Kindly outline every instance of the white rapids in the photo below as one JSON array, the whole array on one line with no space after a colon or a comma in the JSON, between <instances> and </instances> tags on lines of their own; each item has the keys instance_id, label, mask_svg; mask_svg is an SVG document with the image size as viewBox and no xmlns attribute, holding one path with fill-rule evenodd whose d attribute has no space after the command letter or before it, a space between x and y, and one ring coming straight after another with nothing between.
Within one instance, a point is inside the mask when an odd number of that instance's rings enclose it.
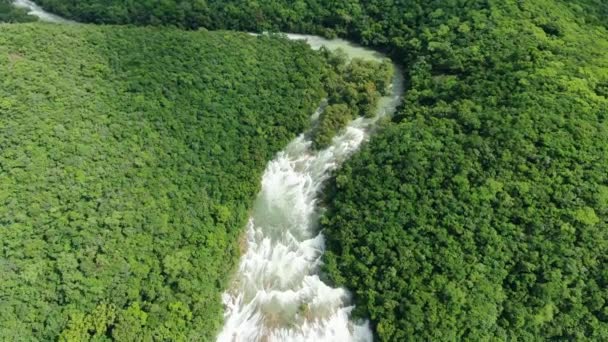
<instances>
[{"instance_id":1,"label":"white rapids","mask_svg":"<svg viewBox=\"0 0 608 342\"><path fill-rule=\"evenodd\" d=\"M24 8L28 10L28 14L38 17L40 20L48 22L58 23L62 23L66 24L75 22L68 20L56 15L49 13L45 11L39 6L32 1L28 0L14 0L13 5L17 7Z\"/></svg>"},{"instance_id":2,"label":"white rapids","mask_svg":"<svg viewBox=\"0 0 608 342\"><path fill-rule=\"evenodd\" d=\"M271 341L291 341L295 342L316 341L340 342L372 340L372 334L367 321L356 322L350 319L352 308L348 291L341 288L333 288L322 281L318 274L325 246L323 234L318 231L318 221L321 209L317 203L325 182L338 167L357 150L368 137L379 119L393 113L400 102L403 89L403 81L399 68L395 65L395 73L390 96L380 99L375 118L359 118L351 122L344 131L334 138L330 146L320 151L312 151L310 139L304 133L294 140L268 164L262 179L262 188L255 202L247 228L247 250L242 257L231 287L223 296L225 307L225 324L217 339L218 342ZM289 39L304 40L315 50L323 46L331 50L340 48L351 58L361 58L379 61L386 57L376 51L358 46L342 39L327 40L317 36L293 34L286 34ZM29 9L29 14L37 16L43 21L68 24L74 22L46 12L30 0L15 0L13 5ZM320 111L311 116L313 121L317 119Z\"/></svg>"},{"instance_id":3,"label":"white rapids","mask_svg":"<svg viewBox=\"0 0 608 342\"><path fill-rule=\"evenodd\" d=\"M351 122L345 130L334 138L330 147L320 151L313 151L308 137L304 133L293 141L268 164L262 179L262 188L256 200L247 228L247 250L242 258L232 286L222 297L226 307L224 327L217 339L218 342L261 341L372 341L372 335L368 322L354 322L349 318L352 307L347 289L329 287L318 276L321 258L325 248L324 237L318 230L320 211L318 200L325 182L339 165L354 153L368 137L370 131L381 117L392 114L399 103L402 90L401 74L396 66L395 77L391 91L392 95L381 99L376 117L371 119L359 118ZM340 48L350 57L380 60L385 57L374 51L357 46L343 40L327 40L320 37L288 34L289 39L305 39L315 50L323 46L332 50ZM318 117L318 112L313 115L313 121Z\"/></svg>"}]
</instances>

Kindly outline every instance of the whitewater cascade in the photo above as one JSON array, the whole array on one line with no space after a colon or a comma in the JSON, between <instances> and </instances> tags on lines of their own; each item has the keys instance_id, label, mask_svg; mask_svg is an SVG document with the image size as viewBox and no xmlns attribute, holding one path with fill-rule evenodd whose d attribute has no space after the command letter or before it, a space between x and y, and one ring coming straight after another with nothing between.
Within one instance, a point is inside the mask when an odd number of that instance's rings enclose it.
<instances>
[{"instance_id":1,"label":"whitewater cascade","mask_svg":"<svg viewBox=\"0 0 608 342\"><path fill-rule=\"evenodd\" d=\"M14 6L27 9L29 15L37 16L40 20L48 22L69 24L67 23L76 23L53 14L47 12L37 5L32 1L28 0L14 0L13 3Z\"/></svg>"},{"instance_id":2,"label":"whitewater cascade","mask_svg":"<svg viewBox=\"0 0 608 342\"><path fill-rule=\"evenodd\" d=\"M322 209L317 204L325 182L338 167L355 152L368 137L378 120L393 113L400 102L403 89L403 81L399 69L396 65L390 96L380 98L375 118L358 118L351 122L344 131L334 138L330 146L320 151L312 151L310 138L304 133L294 140L268 164L263 176L261 190L257 197L247 227L247 250L242 257L231 287L222 295L225 306L225 324L217 339L218 342L271 341L324 341L339 342L372 340L372 334L367 322L354 322L350 320L351 307L349 294L346 289L330 287L319 278L319 268L325 247L323 234L318 231L318 222ZM385 57L378 52L360 47L341 39L328 40L317 36L292 34L286 34L289 39L304 40L314 49L325 47L331 50L341 49L350 57L379 61ZM46 12L30 0L14 0L15 6L29 9L29 14L37 16L43 21L68 24L74 22ZM320 110L310 117L313 122L319 118Z\"/></svg>"},{"instance_id":3,"label":"whitewater cascade","mask_svg":"<svg viewBox=\"0 0 608 342\"><path fill-rule=\"evenodd\" d=\"M320 151L311 150L311 140L304 133L294 140L267 165L262 181L262 188L256 200L247 228L247 250L242 258L232 286L222 297L226 307L224 328L218 337L217 342L256 341L372 341L372 334L367 322L353 322L348 318L352 309L348 292L344 289L330 287L321 280L318 275L321 258L325 248L323 235L318 230L318 221L322 210L318 206L318 200L325 182L336 168L357 150L380 118L392 114L399 103L402 90L401 74L395 65L395 75L390 96L381 99L376 116L370 119L359 118L351 122L344 131L334 138L330 146ZM374 51L362 48L340 39L328 40L315 36L287 34L290 39L305 39L312 48L318 49L323 46L331 50L342 49L351 58L381 60L383 56ZM318 117L318 112L311 117L314 122Z\"/></svg>"}]
</instances>

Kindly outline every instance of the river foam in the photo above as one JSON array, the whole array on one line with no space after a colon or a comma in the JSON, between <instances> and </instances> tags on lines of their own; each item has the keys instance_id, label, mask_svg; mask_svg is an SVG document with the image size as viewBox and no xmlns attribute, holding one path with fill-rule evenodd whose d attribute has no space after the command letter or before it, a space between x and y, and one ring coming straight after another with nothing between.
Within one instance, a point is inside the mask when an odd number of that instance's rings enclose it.
<instances>
[{"instance_id":1,"label":"river foam","mask_svg":"<svg viewBox=\"0 0 608 342\"><path fill-rule=\"evenodd\" d=\"M14 0L13 2L14 6L21 8L27 9L29 14L38 17L40 20L48 22L66 24L71 23L75 23L75 22L68 20L56 15L49 13L45 11L39 6L32 1L28 0Z\"/></svg>"},{"instance_id":2,"label":"river foam","mask_svg":"<svg viewBox=\"0 0 608 342\"><path fill-rule=\"evenodd\" d=\"M349 314L353 308L348 291L341 288L333 288L322 281L318 274L325 246L323 234L317 231L321 209L317 204L325 182L338 167L359 148L368 137L371 130L381 117L392 114L399 103L402 90L401 73L396 69L391 96L383 98L380 102L376 117L371 119L359 118L351 122L345 130L334 138L330 146L320 151L314 151L306 134L301 135L293 141L268 164L262 179L262 188L257 198L247 228L247 251L242 257L233 285L222 297L226 308L224 328L218 337L218 342L255 341L372 341L372 334L367 321L352 321ZM384 57L378 52L360 47L340 39L327 40L320 37L290 34L289 39L305 39L315 50L323 46L331 50L340 48L351 58L380 60ZM318 117L318 112L313 115L313 120Z\"/></svg>"}]
</instances>

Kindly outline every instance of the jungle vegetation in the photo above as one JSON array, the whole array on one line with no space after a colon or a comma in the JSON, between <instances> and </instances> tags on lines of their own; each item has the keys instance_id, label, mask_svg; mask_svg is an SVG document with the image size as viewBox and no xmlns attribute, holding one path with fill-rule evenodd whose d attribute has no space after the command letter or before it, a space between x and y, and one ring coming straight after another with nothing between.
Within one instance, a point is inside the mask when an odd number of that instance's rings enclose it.
<instances>
[{"instance_id":1,"label":"jungle vegetation","mask_svg":"<svg viewBox=\"0 0 608 342\"><path fill-rule=\"evenodd\" d=\"M371 318L378 339L385 341L420 340L608 340L608 331L608 91L608 3L600 0L441 0L299 1L263 0L158 1L39 0L47 8L80 21L103 23L165 24L188 28L252 30L285 30L343 36L384 50L403 66L407 85L403 106L386 126L337 173L327 200L329 209L322 223L330 251L326 257L326 271L331 280L354 291L358 314ZM336 120L328 121L328 125L340 124L344 108L335 106Z\"/></svg>"},{"instance_id":2,"label":"jungle vegetation","mask_svg":"<svg viewBox=\"0 0 608 342\"><path fill-rule=\"evenodd\" d=\"M365 88L343 91L356 77L369 87L386 84L379 76L391 77L385 64L347 60L328 51L314 52L303 42L291 42L273 34L255 37L243 33L194 31L161 28L98 27L91 25L0 25L0 286L0 339L15 341L105 341L197 341L213 339L221 325L223 309L219 298L240 255L239 241L265 165L292 137L310 128L310 116L324 100L358 114L360 101L374 103L380 91L366 92ZM343 126L334 126L331 134L337 133Z\"/></svg>"},{"instance_id":3,"label":"jungle vegetation","mask_svg":"<svg viewBox=\"0 0 608 342\"><path fill-rule=\"evenodd\" d=\"M212 340L222 323L221 292L226 288L228 275L239 257L238 239L267 161L291 139L309 125L309 117L325 95L321 83L324 61L303 43L292 43L276 38L224 32L188 32L172 29L18 24L0 26L0 227L0 337L10 341L91 340Z\"/></svg>"},{"instance_id":4,"label":"jungle vegetation","mask_svg":"<svg viewBox=\"0 0 608 342\"><path fill-rule=\"evenodd\" d=\"M381 62L371 61L355 58L350 61L342 51L332 52L323 48L321 52L330 66L322 81L327 94L326 104L311 132L313 148L320 149L328 146L332 140L349 122L358 117L372 117L377 114L378 104L380 97L388 95L394 72L390 59Z\"/></svg>"},{"instance_id":5,"label":"jungle vegetation","mask_svg":"<svg viewBox=\"0 0 608 342\"><path fill-rule=\"evenodd\" d=\"M434 341L541 340L599 341L608 339L608 91L608 31L597 14L607 7L598 3L594 13L575 1L527 1L441 2L423 7L424 16L416 16L417 25L407 25L415 33L402 40L384 35L375 38L399 49L400 42L405 44L403 53L409 84L402 107L392 122L338 172L328 200L330 207L322 224L329 242L325 267L331 280L354 291L360 314L372 318L377 336L384 341L430 340Z\"/></svg>"}]
</instances>

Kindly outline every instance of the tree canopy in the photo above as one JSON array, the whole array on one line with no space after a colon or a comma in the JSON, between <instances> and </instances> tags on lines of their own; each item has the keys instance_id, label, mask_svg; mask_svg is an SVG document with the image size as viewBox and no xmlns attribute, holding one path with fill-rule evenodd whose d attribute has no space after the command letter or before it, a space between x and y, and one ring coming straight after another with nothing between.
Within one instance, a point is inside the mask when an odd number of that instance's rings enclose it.
<instances>
[{"instance_id":1,"label":"tree canopy","mask_svg":"<svg viewBox=\"0 0 608 342\"><path fill-rule=\"evenodd\" d=\"M219 297L227 286L227 279L240 255L238 242L265 165L285 144L309 126L309 118L325 95L321 82L325 68L324 58L304 44L273 37L259 37L227 32L187 32L173 29L13 24L0 26L0 270L0 337L10 341L91 340L211 340L221 325L223 309Z\"/></svg>"},{"instance_id":2,"label":"tree canopy","mask_svg":"<svg viewBox=\"0 0 608 342\"><path fill-rule=\"evenodd\" d=\"M220 296L240 254L239 241L265 165L290 140L310 127L310 116L323 100L357 114L361 98L373 103L380 94L356 88L346 96L342 89L357 75L364 84L386 83L386 64L347 60L326 50L314 53L305 42L291 42L277 35L252 36L233 32L191 32L165 28L131 28L110 26L33 24L0 26L0 236L0 336L16 341L151 340L211 340L223 321ZM344 127L334 126L332 135Z\"/></svg>"},{"instance_id":3,"label":"tree canopy","mask_svg":"<svg viewBox=\"0 0 608 342\"><path fill-rule=\"evenodd\" d=\"M606 21L608 2L597 0L506 0L420 0L322 1L318 0L198 1L39 0L46 8L82 21L104 23L165 24L189 28L256 30L285 30L338 35L381 48L403 65L407 85L403 106L377 135L337 173L327 201L329 208L322 225L328 240L327 269L329 279L354 291L359 314L370 317L379 340L608 340L608 274L605 266L608 253L608 149L608 36ZM338 115L326 125L331 128L342 121ZM332 113L344 113L344 108L335 107Z\"/></svg>"},{"instance_id":4,"label":"tree canopy","mask_svg":"<svg viewBox=\"0 0 608 342\"><path fill-rule=\"evenodd\" d=\"M608 31L575 4L552 1L514 2L490 1L475 8L468 6L450 8L445 2L424 8L427 15L419 18L418 35L402 42L414 49L404 53L409 83L403 107L392 122L338 172L328 202L330 206L322 226L328 238L326 269L330 278L355 292L359 313L372 319L379 340L392 341L421 340L445 341L464 340L608 340L608 235L606 194L608 187L608 101L605 86L608 79Z\"/></svg>"}]
</instances>

